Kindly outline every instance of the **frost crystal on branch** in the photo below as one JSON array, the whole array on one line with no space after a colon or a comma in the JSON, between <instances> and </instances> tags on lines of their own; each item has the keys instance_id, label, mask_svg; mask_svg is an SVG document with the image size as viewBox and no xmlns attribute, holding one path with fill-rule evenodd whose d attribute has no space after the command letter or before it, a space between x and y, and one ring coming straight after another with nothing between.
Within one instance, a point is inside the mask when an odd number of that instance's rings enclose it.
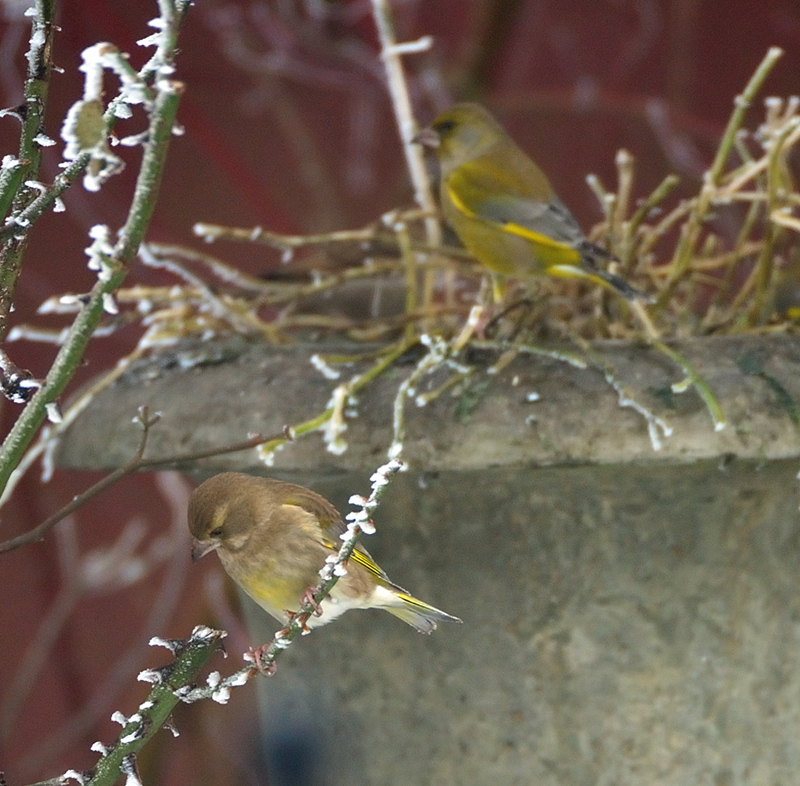
<instances>
[{"instance_id":1,"label":"frost crystal on branch","mask_svg":"<svg viewBox=\"0 0 800 786\"><path fill-rule=\"evenodd\" d=\"M66 160L74 160L87 152L91 158L84 175L83 184L88 191L98 191L105 182L124 168L124 162L110 150L108 127L104 117L105 107L103 103L103 75L106 67L116 73L121 82L120 97L114 104L114 114L118 117L130 117L130 110L127 105L149 102L148 90L128 64L117 48L111 44L103 42L85 49L82 54L83 63L79 69L85 73L83 97L71 106L63 123L61 137L67 143L63 155ZM43 135L38 143L44 146L53 142Z\"/></svg>"},{"instance_id":2,"label":"frost crystal on branch","mask_svg":"<svg viewBox=\"0 0 800 786\"><path fill-rule=\"evenodd\" d=\"M162 683L163 677L160 671L156 669L145 669L138 674L137 679L139 681L148 682L154 684Z\"/></svg>"},{"instance_id":3,"label":"frost crystal on branch","mask_svg":"<svg viewBox=\"0 0 800 786\"><path fill-rule=\"evenodd\" d=\"M113 271L109 261L113 254L113 244L111 238L111 231L107 225L94 225L89 231L89 235L93 242L85 250L85 254L89 257L88 268L98 272L98 278L101 282L110 280Z\"/></svg>"},{"instance_id":4,"label":"frost crystal on branch","mask_svg":"<svg viewBox=\"0 0 800 786\"><path fill-rule=\"evenodd\" d=\"M121 772L126 775L126 786L142 786L142 782L138 773L136 763L135 755L131 754L123 758L120 768Z\"/></svg>"},{"instance_id":5,"label":"frost crystal on branch","mask_svg":"<svg viewBox=\"0 0 800 786\"><path fill-rule=\"evenodd\" d=\"M329 452L339 456L347 450L347 442L342 436L347 429L347 424L344 418L344 409L349 395L347 386L341 385L334 390L328 406L332 409L332 413L325 425L323 431L323 439Z\"/></svg>"},{"instance_id":6,"label":"frost crystal on branch","mask_svg":"<svg viewBox=\"0 0 800 786\"><path fill-rule=\"evenodd\" d=\"M221 679L221 674L217 671L213 671L208 675L207 679L207 683L210 687L215 688L220 685Z\"/></svg>"},{"instance_id":7,"label":"frost crystal on branch","mask_svg":"<svg viewBox=\"0 0 800 786\"><path fill-rule=\"evenodd\" d=\"M333 368L319 355L315 353L311 356L310 361L311 363L326 379L333 380L340 378L341 372Z\"/></svg>"},{"instance_id":8,"label":"frost crystal on branch","mask_svg":"<svg viewBox=\"0 0 800 786\"><path fill-rule=\"evenodd\" d=\"M190 643L193 642L205 644L213 640L218 637L221 638L228 634L222 631L216 631L206 626L196 626L193 630L190 639Z\"/></svg>"},{"instance_id":9,"label":"frost crystal on branch","mask_svg":"<svg viewBox=\"0 0 800 786\"><path fill-rule=\"evenodd\" d=\"M158 646L166 648L174 655L180 652L185 647L185 642L181 639L167 639L160 637L152 637L149 641L149 645L154 647Z\"/></svg>"},{"instance_id":10,"label":"frost crystal on branch","mask_svg":"<svg viewBox=\"0 0 800 786\"><path fill-rule=\"evenodd\" d=\"M55 140L43 133L38 133L34 138L35 143L42 147L46 147L53 146L56 144Z\"/></svg>"},{"instance_id":11,"label":"frost crystal on branch","mask_svg":"<svg viewBox=\"0 0 800 786\"><path fill-rule=\"evenodd\" d=\"M102 295L103 308L106 313L113 315L119 314L119 309L115 300L113 294L107 292Z\"/></svg>"}]
</instances>

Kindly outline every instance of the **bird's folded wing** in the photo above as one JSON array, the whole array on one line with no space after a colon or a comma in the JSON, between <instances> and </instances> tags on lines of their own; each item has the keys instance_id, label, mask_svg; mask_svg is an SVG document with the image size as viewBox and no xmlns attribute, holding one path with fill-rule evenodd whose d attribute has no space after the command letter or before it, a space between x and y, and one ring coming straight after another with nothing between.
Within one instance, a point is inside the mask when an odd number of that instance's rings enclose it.
<instances>
[{"instance_id":1,"label":"bird's folded wing","mask_svg":"<svg viewBox=\"0 0 800 786\"><path fill-rule=\"evenodd\" d=\"M367 569L371 573L377 577L385 581L390 581L385 573L366 550L359 544L352 553L350 559ZM341 539L337 542L331 541L328 536L323 536L323 544L333 552L338 552L341 547Z\"/></svg>"},{"instance_id":2,"label":"bird's folded wing","mask_svg":"<svg viewBox=\"0 0 800 786\"><path fill-rule=\"evenodd\" d=\"M585 238L576 221L559 199L552 195L547 203L538 200L526 191L526 183L521 178L508 176L495 172L492 167L481 159L462 164L449 174L445 184L448 195L457 209L467 216L500 224L504 230L544 245L574 245Z\"/></svg>"}]
</instances>

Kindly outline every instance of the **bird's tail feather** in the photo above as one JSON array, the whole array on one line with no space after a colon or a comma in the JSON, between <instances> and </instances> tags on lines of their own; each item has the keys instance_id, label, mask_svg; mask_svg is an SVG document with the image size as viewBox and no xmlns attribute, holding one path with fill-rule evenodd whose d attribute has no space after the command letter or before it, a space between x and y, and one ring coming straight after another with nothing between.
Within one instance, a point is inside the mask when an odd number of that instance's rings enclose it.
<instances>
[{"instance_id":1,"label":"bird's tail feather","mask_svg":"<svg viewBox=\"0 0 800 786\"><path fill-rule=\"evenodd\" d=\"M649 295L634 287L621 277L603 270L594 270L593 276L602 280L627 300L641 300L645 302L653 302L653 298Z\"/></svg>"},{"instance_id":2,"label":"bird's tail feather","mask_svg":"<svg viewBox=\"0 0 800 786\"><path fill-rule=\"evenodd\" d=\"M419 632L429 634L437 628L437 622L446 621L462 622L459 618L446 613L405 593L395 593L399 605L389 605L382 607L387 611L413 627Z\"/></svg>"},{"instance_id":3,"label":"bird's tail feather","mask_svg":"<svg viewBox=\"0 0 800 786\"><path fill-rule=\"evenodd\" d=\"M640 300L646 302L653 302L653 298L630 284L623 278L607 271L599 266L598 261L610 262L618 261L616 257L605 249L585 239L575 247L581 256L581 261L586 270L589 278L612 289L628 300Z\"/></svg>"}]
</instances>

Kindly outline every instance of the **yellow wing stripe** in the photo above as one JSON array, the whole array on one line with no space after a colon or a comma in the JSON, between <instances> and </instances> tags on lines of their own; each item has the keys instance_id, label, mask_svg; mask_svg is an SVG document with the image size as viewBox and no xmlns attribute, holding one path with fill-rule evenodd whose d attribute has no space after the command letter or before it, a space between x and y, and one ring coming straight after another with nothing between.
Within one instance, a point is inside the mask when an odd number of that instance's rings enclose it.
<instances>
[{"instance_id":1,"label":"yellow wing stripe","mask_svg":"<svg viewBox=\"0 0 800 786\"><path fill-rule=\"evenodd\" d=\"M465 215L471 218L478 218L477 214L476 214L466 206L464 202L460 199L454 189L448 185L448 194L451 200L458 210Z\"/></svg>"},{"instance_id":2,"label":"yellow wing stripe","mask_svg":"<svg viewBox=\"0 0 800 786\"><path fill-rule=\"evenodd\" d=\"M383 578L383 572L379 566L371 559L360 551L356 550L352 552L350 559L351 558L357 563L365 567L376 576Z\"/></svg>"},{"instance_id":3,"label":"yellow wing stripe","mask_svg":"<svg viewBox=\"0 0 800 786\"><path fill-rule=\"evenodd\" d=\"M370 558L362 552L357 550L354 550L349 558L364 567L377 577L385 579L383 572L379 566ZM324 541L325 546L333 551L338 553L339 548L326 538Z\"/></svg>"},{"instance_id":4,"label":"yellow wing stripe","mask_svg":"<svg viewBox=\"0 0 800 786\"><path fill-rule=\"evenodd\" d=\"M576 260L580 260L580 253L568 244L561 242L542 234L538 233L516 224L508 222L502 225L504 230L510 233L524 238L539 245L546 246L562 251L568 249L574 252Z\"/></svg>"},{"instance_id":5,"label":"yellow wing stripe","mask_svg":"<svg viewBox=\"0 0 800 786\"><path fill-rule=\"evenodd\" d=\"M574 252L576 261L580 259L580 253L576 250L571 248L569 245L511 222L501 223L492 221L491 223L501 227L505 231L521 237L539 245L548 247L560 250L569 249ZM467 217L482 220L486 220L470 209L466 205L459 197L452 187L448 186L447 190L450 198L457 209Z\"/></svg>"}]
</instances>

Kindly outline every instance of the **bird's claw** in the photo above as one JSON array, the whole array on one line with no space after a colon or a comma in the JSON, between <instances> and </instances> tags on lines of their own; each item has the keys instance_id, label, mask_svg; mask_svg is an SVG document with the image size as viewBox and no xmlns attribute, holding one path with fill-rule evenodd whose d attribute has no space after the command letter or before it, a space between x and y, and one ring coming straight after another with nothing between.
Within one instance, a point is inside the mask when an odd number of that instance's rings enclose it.
<instances>
[{"instance_id":1,"label":"bird's claw","mask_svg":"<svg viewBox=\"0 0 800 786\"><path fill-rule=\"evenodd\" d=\"M296 617L298 617L302 612L295 612L288 610L283 611L286 615L287 623L292 623ZM301 630L301 634L304 635L308 634L312 632L304 620ZM288 633L288 627L286 630Z\"/></svg>"},{"instance_id":2,"label":"bird's claw","mask_svg":"<svg viewBox=\"0 0 800 786\"><path fill-rule=\"evenodd\" d=\"M253 662L257 670L262 674L266 676L273 676L277 670L277 663L274 659L267 663L263 663L263 659L269 647L267 643L254 649L250 649L249 654L250 658Z\"/></svg>"},{"instance_id":3,"label":"bird's claw","mask_svg":"<svg viewBox=\"0 0 800 786\"><path fill-rule=\"evenodd\" d=\"M301 604L304 605L308 604L312 607L314 616L321 617L323 613L322 605L315 600L314 595L316 588L314 587L308 587L305 591L301 599Z\"/></svg>"}]
</instances>

